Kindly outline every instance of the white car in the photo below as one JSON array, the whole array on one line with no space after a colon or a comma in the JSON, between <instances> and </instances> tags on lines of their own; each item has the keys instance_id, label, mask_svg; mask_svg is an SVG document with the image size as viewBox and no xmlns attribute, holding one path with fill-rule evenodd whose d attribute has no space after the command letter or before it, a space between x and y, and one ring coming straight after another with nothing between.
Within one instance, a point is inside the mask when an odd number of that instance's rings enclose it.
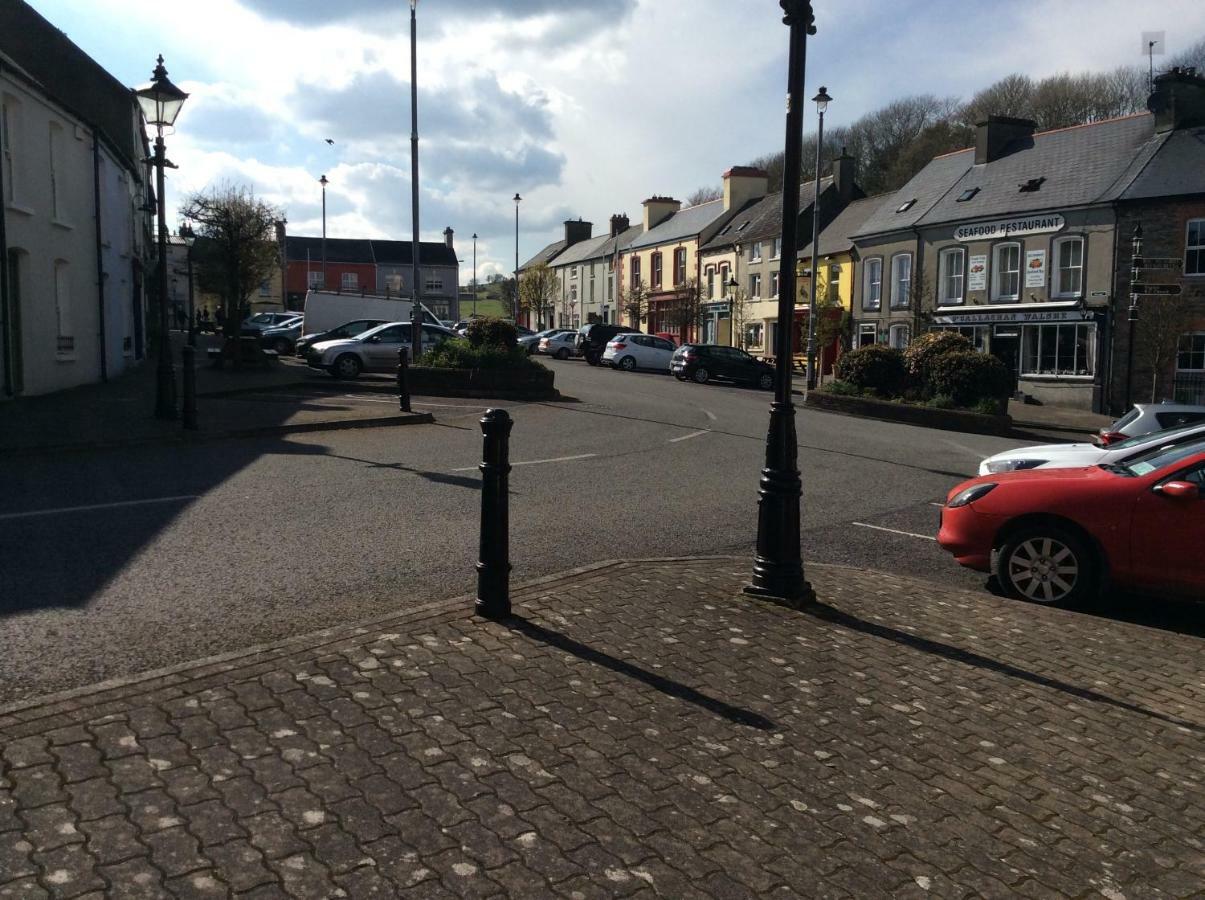
<instances>
[{"instance_id":1,"label":"white car","mask_svg":"<svg viewBox=\"0 0 1205 900\"><path fill-rule=\"evenodd\" d=\"M577 331L569 331L540 338L535 352L546 355L550 355L557 359L564 360L579 355L576 345Z\"/></svg>"},{"instance_id":2,"label":"white car","mask_svg":"<svg viewBox=\"0 0 1205 900\"><path fill-rule=\"evenodd\" d=\"M670 341L651 335L631 333L617 335L607 344L602 357L602 362L612 367L628 371L643 369L668 372L671 360L676 348Z\"/></svg>"},{"instance_id":3,"label":"white car","mask_svg":"<svg viewBox=\"0 0 1205 900\"><path fill-rule=\"evenodd\" d=\"M1109 446L1118 441L1154 432L1205 421L1205 406L1168 403L1137 404L1125 415L1108 426L1100 429L1099 438L1102 445Z\"/></svg>"},{"instance_id":4,"label":"white car","mask_svg":"<svg viewBox=\"0 0 1205 900\"><path fill-rule=\"evenodd\" d=\"M978 475L986 475L1035 468L1075 468L1120 463L1147 452L1205 439L1205 422L1119 440L1105 446L1088 443L1061 444L1030 446L1003 452L984 459L979 466Z\"/></svg>"}]
</instances>

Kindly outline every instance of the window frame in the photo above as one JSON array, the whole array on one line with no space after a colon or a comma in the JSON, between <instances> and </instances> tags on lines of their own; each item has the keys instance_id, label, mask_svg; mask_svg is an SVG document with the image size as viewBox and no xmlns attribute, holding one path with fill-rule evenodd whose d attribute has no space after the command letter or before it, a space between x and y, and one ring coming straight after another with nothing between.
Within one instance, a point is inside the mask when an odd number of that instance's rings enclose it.
<instances>
[{"instance_id":1,"label":"window frame","mask_svg":"<svg viewBox=\"0 0 1205 900\"><path fill-rule=\"evenodd\" d=\"M1205 218L1193 218L1186 221L1185 230L1185 247L1182 271L1185 277L1205 277ZM1189 253L1195 253L1199 268L1195 271L1189 271ZM1198 229L1198 243L1189 245L1189 240L1194 224Z\"/></svg>"},{"instance_id":2,"label":"window frame","mask_svg":"<svg viewBox=\"0 0 1205 900\"><path fill-rule=\"evenodd\" d=\"M750 250L750 262L762 262L762 241L755 241L751 243Z\"/></svg>"},{"instance_id":3,"label":"window frame","mask_svg":"<svg viewBox=\"0 0 1205 900\"><path fill-rule=\"evenodd\" d=\"M874 256L863 259L863 275L862 310L868 312L877 312L882 310L882 292L883 256ZM868 269L873 263L877 269L877 281L870 278L868 274ZM871 286L877 286L877 295L873 305L870 304Z\"/></svg>"},{"instance_id":4,"label":"window frame","mask_svg":"<svg viewBox=\"0 0 1205 900\"><path fill-rule=\"evenodd\" d=\"M865 346L873 345L878 343L878 326L874 323L859 323L858 338L858 344L855 349ZM863 336L870 335L871 340L868 342L863 341Z\"/></svg>"},{"instance_id":5,"label":"window frame","mask_svg":"<svg viewBox=\"0 0 1205 900\"><path fill-rule=\"evenodd\" d=\"M749 299L754 301L761 300L761 273L749 273Z\"/></svg>"},{"instance_id":6,"label":"window frame","mask_svg":"<svg viewBox=\"0 0 1205 900\"><path fill-rule=\"evenodd\" d=\"M73 331L72 315L70 262L64 259L55 259L53 266L53 285L56 326L56 359L75 359L75 337Z\"/></svg>"},{"instance_id":7,"label":"window frame","mask_svg":"<svg viewBox=\"0 0 1205 900\"><path fill-rule=\"evenodd\" d=\"M656 251L651 256L651 289L656 290L661 289L663 282L663 260L661 251Z\"/></svg>"},{"instance_id":8,"label":"window frame","mask_svg":"<svg viewBox=\"0 0 1205 900\"><path fill-rule=\"evenodd\" d=\"M679 286L685 283L686 279L687 253L686 248L680 247L674 250L673 264L674 268L673 273L673 286Z\"/></svg>"},{"instance_id":9,"label":"window frame","mask_svg":"<svg viewBox=\"0 0 1205 900\"><path fill-rule=\"evenodd\" d=\"M905 251L894 254L890 258L891 287L889 305L889 310L906 310L911 307L912 263L912 252ZM896 296L902 280L897 277L897 261L906 259L908 268L907 287L904 291L902 300Z\"/></svg>"},{"instance_id":10,"label":"window frame","mask_svg":"<svg viewBox=\"0 0 1205 900\"><path fill-rule=\"evenodd\" d=\"M0 185L3 189L3 197L5 205L16 205L16 195L19 182L17 170L17 152L15 148L18 128L16 121L18 117L19 101L10 94L0 94Z\"/></svg>"},{"instance_id":11,"label":"window frame","mask_svg":"<svg viewBox=\"0 0 1205 900\"><path fill-rule=\"evenodd\" d=\"M772 254L771 259L776 260L781 258L782 237L775 237L772 241Z\"/></svg>"},{"instance_id":12,"label":"window frame","mask_svg":"<svg viewBox=\"0 0 1205 900\"><path fill-rule=\"evenodd\" d=\"M745 340L746 346L764 348L765 327L762 321L747 322L745 328Z\"/></svg>"},{"instance_id":13,"label":"window frame","mask_svg":"<svg viewBox=\"0 0 1205 900\"><path fill-rule=\"evenodd\" d=\"M1069 234L1056 237L1051 244L1052 280L1050 286L1050 298L1055 299L1078 299L1084 296L1086 273L1086 259L1087 241L1085 236L1080 234ZM1078 269L1079 273L1079 289L1073 292L1062 292L1061 287L1061 275L1063 271L1060 256L1062 247L1078 242L1080 246L1080 258L1078 267L1068 267Z\"/></svg>"},{"instance_id":14,"label":"window frame","mask_svg":"<svg viewBox=\"0 0 1205 900\"><path fill-rule=\"evenodd\" d=\"M779 298L779 271L775 270L770 273L770 298Z\"/></svg>"},{"instance_id":15,"label":"window frame","mask_svg":"<svg viewBox=\"0 0 1205 900\"><path fill-rule=\"evenodd\" d=\"M910 344L910 326L906 323L892 323L888 329L888 346L895 349L904 349ZM897 344L895 336L900 333L904 335L902 343Z\"/></svg>"},{"instance_id":16,"label":"window frame","mask_svg":"<svg viewBox=\"0 0 1205 900\"><path fill-rule=\"evenodd\" d=\"M307 272L307 290L325 290L325 281L324 274L321 269L309 269Z\"/></svg>"},{"instance_id":17,"label":"window frame","mask_svg":"<svg viewBox=\"0 0 1205 900\"><path fill-rule=\"evenodd\" d=\"M1020 351L1018 362L1018 373L1020 377L1046 379L1073 379L1079 381L1088 381L1094 378L1099 363L1096 343L1100 339L1096 322L1073 322L1071 323L1025 323L1021 324ZM1087 371L1081 373L1076 371L1064 372L1058 372L1059 357L1055 355L1055 371L1042 372L1043 340L1052 337L1057 341L1058 329L1074 329L1074 347L1079 348L1079 330L1084 329L1088 336L1085 346L1091 365L1086 367ZM1037 342L1033 355L1037 362L1036 367L1028 368L1027 352L1030 334L1035 335ZM1073 365L1078 357L1077 351L1072 358Z\"/></svg>"},{"instance_id":18,"label":"window frame","mask_svg":"<svg viewBox=\"0 0 1205 900\"><path fill-rule=\"evenodd\" d=\"M62 223L66 221L64 210L67 193L63 178L64 128L61 123L51 120L48 127L48 169L50 181L51 203L51 213L52 221Z\"/></svg>"},{"instance_id":19,"label":"window frame","mask_svg":"<svg viewBox=\"0 0 1205 900\"><path fill-rule=\"evenodd\" d=\"M1176 361L1176 373L1200 373L1205 374L1205 330L1200 331L1188 331L1181 334L1177 342ZM1181 365L1181 359L1184 354L1188 355L1190 363L1193 356L1200 355L1201 365L1196 367L1191 366L1185 367ZM1190 346L1186 349L1182 348L1185 339L1189 339ZM1200 338L1200 347L1194 346Z\"/></svg>"},{"instance_id":20,"label":"window frame","mask_svg":"<svg viewBox=\"0 0 1205 900\"><path fill-rule=\"evenodd\" d=\"M990 295L992 303L1015 303L1020 302L1023 279L1023 270L1024 246L1022 242L1014 241L1002 241L993 245L991 256L991 272ZM1002 272L999 263L1001 251L1009 248L1015 248L1017 253L1016 270L1012 273L1016 279L1016 292L1012 294L1002 294L999 289L999 279Z\"/></svg>"},{"instance_id":21,"label":"window frame","mask_svg":"<svg viewBox=\"0 0 1205 900\"><path fill-rule=\"evenodd\" d=\"M968 255L966 247L946 247L939 252L938 265L938 289L937 306L958 306L965 305L966 301L967 266ZM959 261L960 269L958 276L959 289L957 298L953 298L946 293L946 284L949 277L948 260L956 257Z\"/></svg>"},{"instance_id":22,"label":"window frame","mask_svg":"<svg viewBox=\"0 0 1205 900\"><path fill-rule=\"evenodd\" d=\"M633 255L631 263L630 282L630 290L634 290L638 288L641 282L641 257L637 255Z\"/></svg>"},{"instance_id":23,"label":"window frame","mask_svg":"<svg viewBox=\"0 0 1205 900\"><path fill-rule=\"evenodd\" d=\"M359 290L358 272L349 272L345 271L340 273L340 287L341 291L352 290Z\"/></svg>"}]
</instances>

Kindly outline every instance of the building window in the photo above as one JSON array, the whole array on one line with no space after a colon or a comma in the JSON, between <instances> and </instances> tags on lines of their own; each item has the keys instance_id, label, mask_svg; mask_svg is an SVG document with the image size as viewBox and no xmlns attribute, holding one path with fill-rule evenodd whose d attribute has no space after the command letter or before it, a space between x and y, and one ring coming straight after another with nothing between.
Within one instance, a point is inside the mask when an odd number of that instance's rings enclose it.
<instances>
[{"instance_id":1,"label":"building window","mask_svg":"<svg viewBox=\"0 0 1205 900\"><path fill-rule=\"evenodd\" d=\"M71 292L69 266L66 261L58 260L54 266L54 292L57 330L57 341L56 352L60 354L74 354L75 347L71 317Z\"/></svg>"},{"instance_id":2,"label":"building window","mask_svg":"<svg viewBox=\"0 0 1205 900\"><path fill-rule=\"evenodd\" d=\"M781 255L781 237L777 237L773 239L772 246L772 259L779 259Z\"/></svg>"},{"instance_id":3,"label":"building window","mask_svg":"<svg viewBox=\"0 0 1205 900\"><path fill-rule=\"evenodd\" d=\"M998 244L993 250L992 297L994 301L1018 301L1020 296L1021 246L1017 243Z\"/></svg>"},{"instance_id":4,"label":"building window","mask_svg":"<svg viewBox=\"0 0 1205 900\"><path fill-rule=\"evenodd\" d=\"M1054 296L1061 298L1077 298L1082 295L1083 287L1084 241L1082 237L1065 237L1055 241L1053 254L1055 265Z\"/></svg>"},{"instance_id":5,"label":"building window","mask_svg":"<svg viewBox=\"0 0 1205 900\"><path fill-rule=\"evenodd\" d=\"M592 277L589 284L589 301L590 305L593 305L595 301L595 283Z\"/></svg>"},{"instance_id":6,"label":"building window","mask_svg":"<svg viewBox=\"0 0 1205 900\"><path fill-rule=\"evenodd\" d=\"M608 300L613 299L614 281L614 275L608 275L606 286L606 295Z\"/></svg>"},{"instance_id":7,"label":"building window","mask_svg":"<svg viewBox=\"0 0 1205 900\"><path fill-rule=\"evenodd\" d=\"M906 324L895 324L890 326L889 331L889 347L900 350L907 348L909 341L909 326Z\"/></svg>"},{"instance_id":8,"label":"building window","mask_svg":"<svg viewBox=\"0 0 1205 900\"><path fill-rule=\"evenodd\" d=\"M1021 375L1070 376L1081 377L1094 375L1095 369L1096 324L1024 325L1022 331Z\"/></svg>"},{"instance_id":9,"label":"building window","mask_svg":"<svg viewBox=\"0 0 1205 900\"><path fill-rule=\"evenodd\" d=\"M875 344L877 340L877 326L873 323L864 323L859 325L858 342L858 347L867 346Z\"/></svg>"},{"instance_id":10,"label":"building window","mask_svg":"<svg viewBox=\"0 0 1205 900\"><path fill-rule=\"evenodd\" d=\"M714 299L716 295L715 292L715 271L714 267L709 267L705 270L707 286L707 295L709 299Z\"/></svg>"},{"instance_id":11,"label":"building window","mask_svg":"<svg viewBox=\"0 0 1205 900\"><path fill-rule=\"evenodd\" d=\"M444 289L443 279L438 276L426 276L424 283L424 291L429 292L442 293Z\"/></svg>"},{"instance_id":12,"label":"building window","mask_svg":"<svg viewBox=\"0 0 1205 900\"><path fill-rule=\"evenodd\" d=\"M679 248L674 251L674 286L684 284L686 280L686 248Z\"/></svg>"},{"instance_id":13,"label":"building window","mask_svg":"<svg viewBox=\"0 0 1205 900\"><path fill-rule=\"evenodd\" d=\"M770 296L776 299L779 295L779 272L775 271L770 274Z\"/></svg>"},{"instance_id":14,"label":"building window","mask_svg":"<svg viewBox=\"0 0 1205 900\"><path fill-rule=\"evenodd\" d=\"M1205 219L1194 219L1187 222L1186 248L1184 270L1184 275L1205 275Z\"/></svg>"},{"instance_id":15,"label":"building window","mask_svg":"<svg viewBox=\"0 0 1205 900\"><path fill-rule=\"evenodd\" d=\"M891 261L891 291L890 308L895 309L904 309L908 308L910 301L911 271L912 258L910 254L896 254Z\"/></svg>"},{"instance_id":16,"label":"building window","mask_svg":"<svg viewBox=\"0 0 1205 900\"><path fill-rule=\"evenodd\" d=\"M942 251L939 258L939 305L957 305L964 303L965 273L966 254L961 248L951 248Z\"/></svg>"},{"instance_id":17,"label":"building window","mask_svg":"<svg viewBox=\"0 0 1205 900\"><path fill-rule=\"evenodd\" d=\"M662 255L659 251L652 254L652 288L655 290L660 289L662 285Z\"/></svg>"},{"instance_id":18,"label":"building window","mask_svg":"<svg viewBox=\"0 0 1205 900\"><path fill-rule=\"evenodd\" d=\"M578 276L578 266L574 265L570 267L570 278L575 280Z\"/></svg>"},{"instance_id":19,"label":"building window","mask_svg":"<svg viewBox=\"0 0 1205 900\"><path fill-rule=\"evenodd\" d=\"M268 281L262 281L259 287L259 297L267 297L271 296L270 286Z\"/></svg>"},{"instance_id":20,"label":"building window","mask_svg":"<svg viewBox=\"0 0 1205 900\"><path fill-rule=\"evenodd\" d=\"M341 276L341 286L342 290L358 290L358 273L354 272L344 272Z\"/></svg>"},{"instance_id":21,"label":"building window","mask_svg":"<svg viewBox=\"0 0 1205 900\"><path fill-rule=\"evenodd\" d=\"M385 280L387 292L400 294L403 286L403 280L400 274L395 273L387 275Z\"/></svg>"},{"instance_id":22,"label":"building window","mask_svg":"<svg viewBox=\"0 0 1205 900\"><path fill-rule=\"evenodd\" d=\"M761 274L753 274L749 276L749 294L751 299L760 299L761 295Z\"/></svg>"},{"instance_id":23,"label":"building window","mask_svg":"<svg viewBox=\"0 0 1205 900\"><path fill-rule=\"evenodd\" d=\"M631 258L631 281L630 286L633 290L638 289L641 283L641 259L638 255Z\"/></svg>"},{"instance_id":24,"label":"building window","mask_svg":"<svg viewBox=\"0 0 1205 900\"><path fill-rule=\"evenodd\" d=\"M1177 359L1177 372L1200 372L1205 371L1205 332L1197 332L1183 334L1179 339Z\"/></svg>"},{"instance_id":25,"label":"building window","mask_svg":"<svg viewBox=\"0 0 1205 900\"><path fill-rule=\"evenodd\" d=\"M2 179L3 195L6 202L15 202L16 179L15 174L15 154L17 109L15 101L6 96L0 99L0 179Z\"/></svg>"},{"instance_id":26,"label":"building window","mask_svg":"<svg viewBox=\"0 0 1205 900\"><path fill-rule=\"evenodd\" d=\"M66 195L66 186L63 182L62 176L63 130L61 125L56 122L51 122L49 128L49 165L51 196L51 206L53 218L61 222L64 218L64 203Z\"/></svg>"},{"instance_id":27,"label":"building window","mask_svg":"<svg viewBox=\"0 0 1205 900\"><path fill-rule=\"evenodd\" d=\"M762 259L762 243L758 241L752 243L750 251L750 262L760 262Z\"/></svg>"},{"instance_id":28,"label":"building window","mask_svg":"<svg viewBox=\"0 0 1205 900\"><path fill-rule=\"evenodd\" d=\"M872 258L865 261L863 265L863 309L869 311L876 311L881 308L882 270L882 258Z\"/></svg>"},{"instance_id":29,"label":"building window","mask_svg":"<svg viewBox=\"0 0 1205 900\"><path fill-rule=\"evenodd\" d=\"M322 290L325 286L323 272L319 270L310 270L308 273L307 283L310 290Z\"/></svg>"},{"instance_id":30,"label":"building window","mask_svg":"<svg viewBox=\"0 0 1205 900\"><path fill-rule=\"evenodd\" d=\"M761 348L763 345L764 332L762 322L753 322L746 325L745 340L746 347L754 347Z\"/></svg>"}]
</instances>

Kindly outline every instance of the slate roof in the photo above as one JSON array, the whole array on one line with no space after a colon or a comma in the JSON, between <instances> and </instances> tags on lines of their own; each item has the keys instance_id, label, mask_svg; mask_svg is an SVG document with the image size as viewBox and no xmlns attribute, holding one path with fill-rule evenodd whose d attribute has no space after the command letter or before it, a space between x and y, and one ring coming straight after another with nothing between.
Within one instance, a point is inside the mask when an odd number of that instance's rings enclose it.
<instances>
[{"instance_id":1,"label":"slate roof","mask_svg":"<svg viewBox=\"0 0 1205 900\"><path fill-rule=\"evenodd\" d=\"M1120 195L1121 200L1137 200L1173 195L1205 194L1205 127L1183 129L1160 136L1161 140L1152 141L1153 149L1140 160L1141 165L1134 178L1126 183Z\"/></svg>"},{"instance_id":2,"label":"slate roof","mask_svg":"<svg viewBox=\"0 0 1205 900\"><path fill-rule=\"evenodd\" d=\"M782 219L782 191L774 191L748 204L732 217L725 227L703 246L703 250L717 250L734 245L737 240L743 242L776 236L781 233ZM800 211L801 215L811 210L815 195L815 180L800 184ZM821 179L821 193L832 187L832 176Z\"/></svg>"},{"instance_id":3,"label":"slate roof","mask_svg":"<svg viewBox=\"0 0 1205 900\"><path fill-rule=\"evenodd\" d=\"M633 249L677 241L697 235L721 218L730 214L723 208L723 199L717 199L680 210L632 242L629 247Z\"/></svg>"},{"instance_id":4,"label":"slate roof","mask_svg":"<svg viewBox=\"0 0 1205 900\"><path fill-rule=\"evenodd\" d=\"M821 249L823 256L847 252L854 247L853 236L865 222L882 204L885 195L879 195L872 197L852 201L821 232ZM804 249L799 252L799 256L809 258L814 254L813 246L810 242Z\"/></svg>"},{"instance_id":5,"label":"slate roof","mask_svg":"<svg viewBox=\"0 0 1205 900\"><path fill-rule=\"evenodd\" d=\"M379 264L396 265L411 265L412 245L410 241L372 240L370 242L375 261ZM449 248L444 242L420 242L419 263L430 265L457 266L458 260L454 248Z\"/></svg>"},{"instance_id":6,"label":"slate roof","mask_svg":"<svg viewBox=\"0 0 1205 900\"><path fill-rule=\"evenodd\" d=\"M554 264L558 266L583 262L596 259L604 259L615 254L617 241L619 250L625 250L643 231L643 226L638 224L630 226L614 238L608 234L575 244L555 258Z\"/></svg>"},{"instance_id":7,"label":"slate roof","mask_svg":"<svg viewBox=\"0 0 1205 900\"><path fill-rule=\"evenodd\" d=\"M411 243L407 241L326 238L326 257L328 262L374 265L411 265ZM310 261L322 260L322 237L286 235L286 258L291 261L306 260L308 251ZM420 247L420 263L431 265L456 266L458 261L454 249L441 242L421 242Z\"/></svg>"},{"instance_id":8,"label":"slate roof","mask_svg":"<svg viewBox=\"0 0 1205 900\"><path fill-rule=\"evenodd\" d=\"M854 237L860 237L911 228L932 208L937 204L959 178L967 172L974 162L974 149L970 148L935 158L897 192L886 196L881 205L867 219ZM905 211L897 213L897 209L909 200L917 201Z\"/></svg>"},{"instance_id":9,"label":"slate roof","mask_svg":"<svg viewBox=\"0 0 1205 900\"><path fill-rule=\"evenodd\" d=\"M546 246L531 258L520 266L520 272L525 271L542 263L549 263L569 245L563 238Z\"/></svg>"}]
</instances>

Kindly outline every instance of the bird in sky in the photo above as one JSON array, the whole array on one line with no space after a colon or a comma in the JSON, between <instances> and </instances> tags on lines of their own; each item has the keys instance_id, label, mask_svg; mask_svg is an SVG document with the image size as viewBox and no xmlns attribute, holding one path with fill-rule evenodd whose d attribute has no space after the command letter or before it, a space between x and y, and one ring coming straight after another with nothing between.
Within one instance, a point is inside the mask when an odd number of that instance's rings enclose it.
<instances>
[{"instance_id":1,"label":"bird in sky","mask_svg":"<svg viewBox=\"0 0 1205 900\"><path fill-rule=\"evenodd\" d=\"M330 145L333 145L335 142L331 139L328 138L324 141Z\"/></svg>"}]
</instances>

